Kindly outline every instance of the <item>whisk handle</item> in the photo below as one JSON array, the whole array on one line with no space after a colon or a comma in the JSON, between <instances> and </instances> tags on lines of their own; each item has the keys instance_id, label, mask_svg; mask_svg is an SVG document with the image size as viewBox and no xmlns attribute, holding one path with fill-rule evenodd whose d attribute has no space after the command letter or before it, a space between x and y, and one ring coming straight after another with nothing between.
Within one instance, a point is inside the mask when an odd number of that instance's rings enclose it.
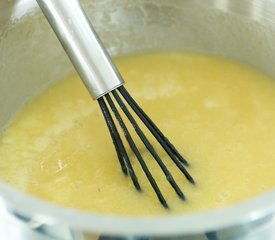
<instances>
[{"instance_id":1,"label":"whisk handle","mask_svg":"<svg viewBox=\"0 0 275 240\"><path fill-rule=\"evenodd\" d=\"M75 68L88 89L93 98L96 99L102 96L123 84L123 80L104 48L93 27L81 6L78 0L37 0L37 2L58 38L67 54L71 60Z\"/></svg>"}]
</instances>

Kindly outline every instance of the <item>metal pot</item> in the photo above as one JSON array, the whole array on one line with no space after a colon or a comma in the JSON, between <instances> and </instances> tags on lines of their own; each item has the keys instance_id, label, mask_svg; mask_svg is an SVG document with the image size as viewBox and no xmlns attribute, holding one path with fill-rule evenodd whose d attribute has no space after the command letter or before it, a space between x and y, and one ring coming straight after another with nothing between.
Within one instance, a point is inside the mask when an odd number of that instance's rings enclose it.
<instances>
[{"instance_id":1,"label":"metal pot","mask_svg":"<svg viewBox=\"0 0 275 240\"><path fill-rule=\"evenodd\" d=\"M88 0L83 2L86 10L111 55L117 55L141 51L160 49L171 49L204 52L230 57L253 65L270 75L275 77L275 1L269 0L141 0ZM0 186L0 208L2 229L7 235L2 235L0 239L42 239L79 240L116 238L120 239L202 239L275 239L275 195L274 191L234 206L197 214L163 217L134 218L102 215L82 212L53 205L20 192L1 181ZM62 78L73 71L69 61L39 10L34 0L0 0L0 89L0 128L4 128L10 118L29 100L52 82Z\"/></svg>"}]
</instances>

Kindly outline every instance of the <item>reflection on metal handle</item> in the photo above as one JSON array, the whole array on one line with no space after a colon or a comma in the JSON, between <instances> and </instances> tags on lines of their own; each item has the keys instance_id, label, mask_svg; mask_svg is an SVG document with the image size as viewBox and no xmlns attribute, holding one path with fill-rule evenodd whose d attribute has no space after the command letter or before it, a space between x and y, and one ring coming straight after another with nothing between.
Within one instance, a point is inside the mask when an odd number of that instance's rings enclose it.
<instances>
[{"instance_id":1,"label":"reflection on metal handle","mask_svg":"<svg viewBox=\"0 0 275 240\"><path fill-rule=\"evenodd\" d=\"M65 50L93 98L96 99L123 84L123 81L115 66L112 63L107 53L104 49L92 26L80 5L79 0L36 0L40 7Z\"/></svg>"}]
</instances>

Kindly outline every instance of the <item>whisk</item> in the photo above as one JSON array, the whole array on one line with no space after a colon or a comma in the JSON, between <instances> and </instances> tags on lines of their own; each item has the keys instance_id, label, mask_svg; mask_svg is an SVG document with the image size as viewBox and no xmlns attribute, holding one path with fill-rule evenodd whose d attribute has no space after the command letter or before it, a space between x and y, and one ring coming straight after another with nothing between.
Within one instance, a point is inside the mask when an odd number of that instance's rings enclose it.
<instances>
[{"instance_id":1,"label":"whisk","mask_svg":"<svg viewBox=\"0 0 275 240\"><path fill-rule=\"evenodd\" d=\"M66 52L87 88L92 97L97 100L104 116L107 125L123 172L125 175L129 174L136 189L141 192L140 185L114 120L115 117L123 132L126 140L137 159L163 207L168 208L168 205L159 187L146 164L125 123L117 107L121 108L139 137L153 157L165 175L168 181L182 200L185 200L185 196L162 160L139 126L132 114L128 109L131 108L149 130L191 184L195 184L193 179L186 169L188 163L157 127L131 96L123 85L124 81L108 55L101 42L84 12L78 0L36 0Z\"/></svg>"}]
</instances>

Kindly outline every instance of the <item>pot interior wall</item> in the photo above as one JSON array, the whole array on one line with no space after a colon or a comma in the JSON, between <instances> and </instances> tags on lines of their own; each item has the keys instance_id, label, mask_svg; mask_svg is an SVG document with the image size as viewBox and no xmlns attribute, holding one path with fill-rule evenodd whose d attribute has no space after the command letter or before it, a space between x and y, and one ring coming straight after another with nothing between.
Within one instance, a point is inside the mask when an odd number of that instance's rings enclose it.
<instances>
[{"instance_id":1,"label":"pot interior wall","mask_svg":"<svg viewBox=\"0 0 275 240\"><path fill-rule=\"evenodd\" d=\"M175 0L171 1L155 0L130 1L124 0L120 1L108 0L98 1L84 1L85 8L94 25L108 50L112 56L127 54L133 52L172 49L205 52L237 59L256 66L268 74L275 76L274 64L275 60L275 14L272 8L266 6L264 1L260 4L254 4L249 1L183 1ZM20 15L18 10L20 1L12 1L4 8L9 10L2 21L0 36L0 81L1 85L0 92L0 124L2 128L19 108L46 86L54 81L61 79L73 71L69 61L46 21L38 9L34 1L25 1L25 8L30 5L34 7Z\"/></svg>"}]
</instances>

